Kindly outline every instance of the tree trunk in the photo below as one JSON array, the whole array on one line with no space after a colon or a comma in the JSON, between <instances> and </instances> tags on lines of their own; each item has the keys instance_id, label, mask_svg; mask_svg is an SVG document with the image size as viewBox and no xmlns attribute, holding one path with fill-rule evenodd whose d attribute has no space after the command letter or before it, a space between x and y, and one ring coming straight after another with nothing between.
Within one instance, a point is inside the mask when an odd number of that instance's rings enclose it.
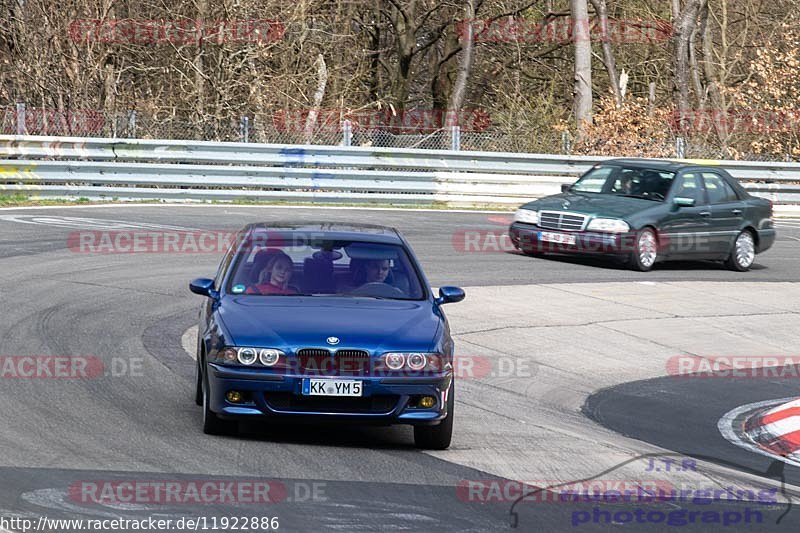
<instances>
[{"instance_id":1,"label":"tree trunk","mask_svg":"<svg viewBox=\"0 0 800 533\"><path fill-rule=\"evenodd\" d=\"M323 55L319 54L316 61L317 65L318 81L317 87L312 99L312 106L306 119L304 131L306 143L310 143L312 138L319 113L320 108L326 89L328 77L327 67Z\"/></svg>"},{"instance_id":2,"label":"tree trunk","mask_svg":"<svg viewBox=\"0 0 800 533\"><path fill-rule=\"evenodd\" d=\"M607 71L611 88L615 98L617 108L622 106L624 96L620 86L615 58L611 44L608 23L608 16L606 0L591 0L599 21L603 56L603 61Z\"/></svg>"},{"instance_id":3,"label":"tree trunk","mask_svg":"<svg viewBox=\"0 0 800 533\"><path fill-rule=\"evenodd\" d=\"M448 107L447 119L444 127L453 126L458 124L458 117L464 102L467 83L470 76L474 59L474 30L473 21L476 16L476 0L466 0L465 13L467 22L464 27L464 34L462 40L462 52L458 68L458 72Z\"/></svg>"},{"instance_id":4,"label":"tree trunk","mask_svg":"<svg viewBox=\"0 0 800 533\"><path fill-rule=\"evenodd\" d=\"M580 141L585 135L586 127L592 123L592 96L591 46L587 0L571 0L571 13L573 24L573 38L575 50L575 73L574 102L577 136Z\"/></svg>"},{"instance_id":5,"label":"tree trunk","mask_svg":"<svg viewBox=\"0 0 800 533\"><path fill-rule=\"evenodd\" d=\"M674 50L674 91L678 112L679 125L681 130L685 130L688 124L688 115L690 108L690 53L691 39L696 26L700 8L704 0L688 0L682 11L674 22L673 46Z\"/></svg>"}]
</instances>

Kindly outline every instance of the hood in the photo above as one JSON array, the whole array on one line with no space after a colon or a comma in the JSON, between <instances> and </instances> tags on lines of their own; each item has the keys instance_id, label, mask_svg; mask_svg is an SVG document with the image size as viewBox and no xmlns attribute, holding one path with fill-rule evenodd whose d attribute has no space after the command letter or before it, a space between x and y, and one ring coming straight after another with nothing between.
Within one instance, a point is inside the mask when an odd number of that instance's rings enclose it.
<instances>
[{"instance_id":1,"label":"hood","mask_svg":"<svg viewBox=\"0 0 800 533\"><path fill-rule=\"evenodd\" d=\"M567 192L547 197L525 204L524 208L534 210L544 210L576 212L594 217L619 218L623 219L647 209L662 205L661 202L606 194L587 194ZM565 207L565 201L570 204Z\"/></svg>"},{"instance_id":2,"label":"hood","mask_svg":"<svg viewBox=\"0 0 800 533\"><path fill-rule=\"evenodd\" d=\"M416 301L380 300L361 298L320 297L226 296L217 311L235 346L269 347L286 350L307 347L342 349L364 349L375 353L388 350L427 351L432 348L441 320L434 311L432 303L428 300ZM327 343L328 337L336 337L341 341L334 346Z\"/></svg>"}]
</instances>

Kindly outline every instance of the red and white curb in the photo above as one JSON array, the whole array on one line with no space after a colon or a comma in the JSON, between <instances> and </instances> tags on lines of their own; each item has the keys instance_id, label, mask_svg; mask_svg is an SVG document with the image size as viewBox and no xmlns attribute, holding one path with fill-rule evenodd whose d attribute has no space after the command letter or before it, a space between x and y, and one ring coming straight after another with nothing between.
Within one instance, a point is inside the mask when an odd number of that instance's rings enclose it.
<instances>
[{"instance_id":1,"label":"red and white curb","mask_svg":"<svg viewBox=\"0 0 800 533\"><path fill-rule=\"evenodd\" d=\"M754 403L738 407L725 414L718 422L718 428L722 435L731 443L759 454L796 466L800 466L800 398L785 398Z\"/></svg>"}]
</instances>

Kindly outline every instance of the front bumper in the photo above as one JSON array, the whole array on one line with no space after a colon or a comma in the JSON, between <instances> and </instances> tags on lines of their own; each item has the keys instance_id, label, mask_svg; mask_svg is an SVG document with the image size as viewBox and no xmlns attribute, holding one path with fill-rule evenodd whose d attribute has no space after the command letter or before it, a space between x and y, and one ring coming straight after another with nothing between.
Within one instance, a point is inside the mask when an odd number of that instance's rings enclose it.
<instances>
[{"instance_id":1,"label":"front bumper","mask_svg":"<svg viewBox=\"0 0 800 533\"><path fill-rule=\"evenodd\" d=\"M625 233L606 233L585 231L571 232L546 229L536 225L514 222L509 229L509 237L515 247L525 252L544 253L562 253L596 255L627 255L631 253L635 239L635 233L631 232ZM576 239L574 244L548 242L540 240L540 232L548 232L572 236Z\"/></svg>"},{"instance_id":2,"label":"front bumper","mask_svg":"<svg viewBox=\"0 0 800 533\"><path fill-rule=\"evenodd\" d=\"M241 419L264 417L319 419L338 419L390 424L433 425L447 416L447 397L453 377L452 372L419 376L338 376L334 378L301 374L268 373L260 369L249 369L238 367L227 367L210 362L207 367L210 396L210 410L222 418ZM305 396L301 394L303 378L317 378L324 379L352 379L363 381L362 397L339 397ZM436 405L428 409L413 406L412 399L419 396L432 396L437 399ZM245 394L247 403L232 404L226 398L226 392L235 390Z\"/></svg>"}]
</instances>

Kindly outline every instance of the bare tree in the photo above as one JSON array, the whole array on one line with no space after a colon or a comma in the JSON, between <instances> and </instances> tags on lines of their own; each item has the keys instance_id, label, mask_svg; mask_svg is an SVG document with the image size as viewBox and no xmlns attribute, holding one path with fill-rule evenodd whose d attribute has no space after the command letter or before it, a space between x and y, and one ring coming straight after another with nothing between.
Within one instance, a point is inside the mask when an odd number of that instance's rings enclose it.
<instances>
[{"instance_id":1,"label":"bare tree","mask_svg":"<svg viewBox=\"0 0 800 533\"><path fill-rule=\"evenodd\" d=\"M586 127L592 123L592 103L593 99L592 86L591 46L587 0L571 0L571 13L573 25L573 34L575 67L574 106L577 134L578 138L582 138L585 133Z\"/></svg>"},{"instance_id":2,"label":"bare tree","mask_svg":"<svg viewBox=\"0 0 800 533\"><path fill-rule=\"evenodd\" d=\"M620 86L620 82L616 64L615 56L611 45L611 41L609 29L608 14L606 0L590 0L593 6L597 15L600 28L603 57L603 62L606 68L608 74L610 86L614 95L617 107L622 105L624 96Z\"/></svg>"}]
</instances>

